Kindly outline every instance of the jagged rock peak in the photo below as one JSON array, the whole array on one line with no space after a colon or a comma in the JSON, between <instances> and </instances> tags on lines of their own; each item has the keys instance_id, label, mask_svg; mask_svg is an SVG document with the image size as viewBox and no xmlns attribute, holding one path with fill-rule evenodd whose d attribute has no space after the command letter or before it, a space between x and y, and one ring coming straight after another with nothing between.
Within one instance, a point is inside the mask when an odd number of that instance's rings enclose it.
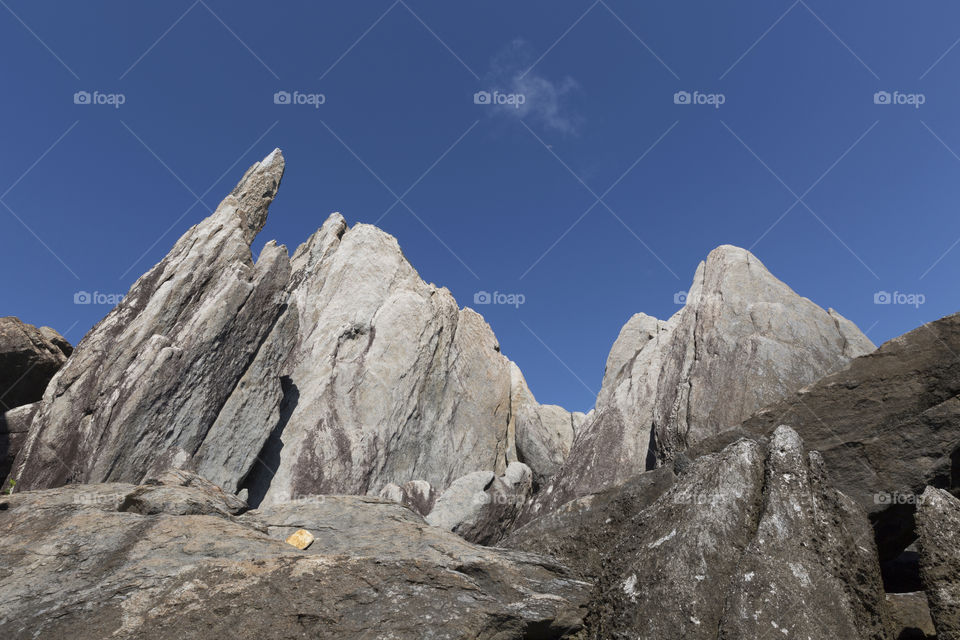
<instances>
[{"instance_id":1,"label":"jagged rock peak","mask_svg":"<svg viewBox=\"0 0 960 640\"><path fill-rule=\"evenodd\" d=\"M602 386L593 415L578 432L569 456L550 484L520 518L521 523L577 497L625 482L631 476L667 463L691 445L737 425L758 410L843 367L854 357L873 351L874 345L852 324L834 311L827 312L780 281L749 251L727 244L714 249L697 268L683 307L665 322L644 314L634 315L624 326L610 352Z\"/></svg>"},{"instance_id":2,"label":"jagged rock peak","mask_svg":"<svg viewBox=\"0 0 960 640\"><path fill-rule=\"evenodd\" d=\"M160 466L190 468L230 492L245 492L253 506L285 502L303 495L338 493L375 494L386 485L425 480L440 493L460 476L479 471L501 474L518 459L517 442L522 442L536 477L547 477L563 461L576 418L558 407L541 410L521 380L517 383L489 325L473 310L460 308L449 291L423 281L391 235L367 223L348 226L343 216L336 212L289 258L285 249L269 242L254 264L249 245L262 227L284 171L283 157L278 149L251 167L211 216L187 231L163 260L135 283L123 302L88 334L37 410L14 470L19 489L54 487L70 482L139 481Z\"/></svg>"},{"instance_id":3,"label":"jagged rock peak","mask_svg":"<svg viewBox=\"0 0 960 640\"><path fill-rule=\"evenodd\" d=\"M251 166L234 189L221 206L232 206L243 224L244 236L249 246L262 229L266 222L268 208L276 194L285 169L285 160L280 149L276 148L261 161Z\"/></svg>"}]
</instances>

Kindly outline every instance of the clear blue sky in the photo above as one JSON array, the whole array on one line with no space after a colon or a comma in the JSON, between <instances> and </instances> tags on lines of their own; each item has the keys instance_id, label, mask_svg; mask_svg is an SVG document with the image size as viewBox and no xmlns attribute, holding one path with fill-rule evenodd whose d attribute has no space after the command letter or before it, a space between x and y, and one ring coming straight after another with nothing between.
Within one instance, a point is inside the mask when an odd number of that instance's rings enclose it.
<instances>
[{"instance_id":1,"label":"clear blue sky","mask_svg":"<svg viewBox=\"0 0 960 640\"><path fill-rule=\"evenodd\" d=\"M719 243L747 247L796 291L853 319L877 344L960 308L958 288L960 221L960 84L960 7L954 2L775 0L741 2L513 1L455 2L367 0L361 2L174 0L168 2L0 0L0 130L0 283L4 314L55 327L75 343L110 307L74 304L75 292L122 293L169 250L176 238L211 211L250 164L280 146L288 159L284 185L254 251L273 237L293 250L335 210L351 223L372 222L394 235L423 278L449 288L463 307L480 291L524 294L523 306L478 305L501 341L503 353L519 363L539 400L585 411L592 406L609 348L628 316L640 310L665 319L678 309L673 295L687 288L697 264ZM873 304L877 290L925 295L922 306ZM474 104L479 90L524 95L524 105ZM723 94L723 105L674 104L677 91ZM325 104L274 104L277 91L324 94ZM77 91L123 94L123 105L73 103ZM903 97L922 93L923 104L874 104L878 90Z\"/></svg>"}]
</instances>

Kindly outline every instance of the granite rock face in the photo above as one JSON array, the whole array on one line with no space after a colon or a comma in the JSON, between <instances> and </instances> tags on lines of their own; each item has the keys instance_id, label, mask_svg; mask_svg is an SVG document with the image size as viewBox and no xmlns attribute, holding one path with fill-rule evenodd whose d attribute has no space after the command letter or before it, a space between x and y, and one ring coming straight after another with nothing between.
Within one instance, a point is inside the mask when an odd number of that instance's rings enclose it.
<instances>
[{"instance_id":1,"label":"granite rock face","mask_svg":"<svg viewBox=\"0 0 960 640\"><path fill-rule=\"evenodd\" d=\"M930 610L937 633L938 640L960 640L960 500L942 489L928 487L921 496L917 511L917 528L919 536L922 579L930 606Z\"/></svg>"},{"instance_id":2,"label":"granite rock face","mask_svg":"<svg viewBox=\"0 0 960 640\"><path fill-rule=\"evenodd\" d=\"M888 624L876 552L866 515L853 501L825 485L821 459L815 453L807 454L796 432L780 426L767 444L742 439L718 453L698 458L658 500L629 520L616 544L609 550L588 622L590 638L616 637L710 639L778 637L819 638L887 638Z\"/></svg>"},{"instance_id":3,"label":"granite rock face","mask_svg":"<svg viewBox=\"0 0 960 640\"><path fill-rule=\"evenodd\" d=\"M547 482L559 469L568 456L576 434L586 421L586 415L579 412L569 412L559 406L539 404L529 389L521 371L516 364L510 362L511 384L511 406L515 424L517 454L519 458L529 466L533 472L535 485L539 486Z\"/></svg>"},{"instance_id":4,"label":"granite rock face","mask_svg":"<svg viewBox=\"0 0 960 640\"><path fill-rule=\"evenodd\" d=\"M24 323L15 317L1 317L0 322L0 413L40 400L50 380L63 364L72 351L71 345L56 331L47 327L38 328Z\"/></svg>"},{"instance_id":5,"label":"granite rock face","mask_svg":"<svg viewBox=\"0 0 960 640\"><path fill-rule=\"evenodd\" d=\"M636 474L666 463L691 445L737 425L763 407L846 365L851 359L874 350L874 346L852 323L800 296L776 278L749 252L726 244L714 250L698 268L684 307L666 322L638 313L624 326L609 355L605 375L592 420L579 429L566 462L522 518L523 523L570 500L622 483Z\"/></svg>"},{"instance_id":6,"label":"granite rock face","mask_svg":"<svg viewBox=\"0 0 960 640\"><path fill-rule=\"evenodd\" d=\"M335 213L290 258L284 248L268 242L255 263L249 247L264 223L285 167L279 149L251 168L212 216L188 231L163 261L135 283L126 298L86 336L42 399L12 473L21 491L78 482L139 481L170 466L192 470L233 494L243 492L254 506L288 501L303 495L338 493L367 494L416 478L441 492L460 476L479 471L503 475L510 464L526 457L538 478L547 478L565 457L579 416L555 407L540 407L511 362L501 354L494 333L477 312L459 308L449 291L423 282L392 237L370 225L349 226Z\"/></svg>"},{"instance_id":7,"label":"granite rock face","mask_svg":"<svg viewBox=\"0 0 960 640\"><path fill-rule=\"evenodd\" d=\"M42 637L88 640L116 637L161 640L208 637L293 639L307 637L363 640L373 638L486 638L511 639L572 637L581 627L590 586L569 577L563 568L537 555L481 548L431 526L404 507L374 498L354 496L323 496L237 515L236 503L205 481L178 470L146 485L117 484L79 485L0 497L0 636L14 640ZM283 541L288 534L303 527L316 537L309 549L301 551Z\"/></svg>"}]
</instances>

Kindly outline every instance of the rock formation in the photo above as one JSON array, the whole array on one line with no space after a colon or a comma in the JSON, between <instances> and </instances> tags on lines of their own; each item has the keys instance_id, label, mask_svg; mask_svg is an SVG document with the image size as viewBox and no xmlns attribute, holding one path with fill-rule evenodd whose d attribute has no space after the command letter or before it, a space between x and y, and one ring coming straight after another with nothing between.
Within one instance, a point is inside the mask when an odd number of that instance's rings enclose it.
<instances>
[{"instance_id":1,"label":"rock formation","mask_svg":"<svg viewBox=\"0 0 960 640\"><path fill-rule=\"evenodd\" d=\"M563 457L579 417L556 407L540 407L499 347L489 325L471 309L459 309L449 291L423 282L390 236L370 225L349 226L337 213L289 258L285 249L269 242L254 263L249 246L263 225L285 168L279 149L253 166L211 217L189 230L162 262L136 282L122 303L92 330L51 385L38 410L13 474L19 489L55 487L70 482L137 482L168 465L191 469L232 493L244 490L253 505L270 504L316 493L376 493L388 484L420 479L442 492L455 479L476 471L502 473L525 455L539 478L550 476Z\"/></svg>"},{"instance_id":2,"label":"rock formation","mask_svg":"<svg viewBox=\"0 0 960 640\"><path fill-rule=\"evenodd\" d=\"M960 313L924 325L890 341L872 353L853 360L847 367L760 411L739 427L702 443L694 448L714 452L739 437L757 437L769 434L780 422L792 425L811 448L823 453L831 484L854 499L872 516L883 560L894 558L915 539L913 516L917 497L929 486L960 488L960 358Z\"/></svg>"},{"instance_id":3,"label":"rock formation","mask_svg":"<svg viewBox=\"0 0 960 640\"><path fill-rule=\"evenodd\" d=\"M602 388L590 423L580 428L567 461L521 520L525 522L576 497L596 493L664 463L689 446L741 423L755 411L846 365L850 359L874 350L874 346L854 325L832 310L826 311L796 293L772 275L749 251L726 245L713 250L697 270L684 307L666 322L638 313L623 328L608 357Z\"/></svg>"},{"instance_id":4,"label":"rock formation","mask_svg":"<svg viewBox=\"0 0 960 640\"><path fill-rule=\"evenodd\" d=\"M938 640L960 640L960 500L943 490L929 486L922 494L917 511L917 528L919 536L921 564L921 575L930 605L930 610L937 633Z\"/></svg>"},{"instance_id":5,"label":"rock formation","mask_svg":"<svg viewBox=\"0 0 960 640\"><path fill-rule=\"evenodd\" d=\"M124 484L78 485L0 497L0 636L6 639L63 638L94 640L110 637L167 640L188 638L289 639L308 637L365 640L373 638L567 638L580 629L590 586L571 578L545 558L517 552L508 553L474 546L452 534L427 525L420 517L398 505L370 497L327 496L240 514L236 500L192 475L174 471L143 486ZM307 529L316 539L305 552L283 542L296 529Z\"/></svg>"},{"instance_id":6,"label":"rock formation","mask_svg":"<svg viewBox=\"0 0 960 640\"><path fill-rule=\"evenodd\" d=\"M796 432L781 426L766 446L750 440L739 440L717 454L701 457L653 504L622 525L622 535L608 553L598 591L591 606L590 633L592 638L733 639L771 637L885 639L888 624L876 554L866 514L850 499L827 486L818 454L806 454Z\"/></svg>"}]
</instances>

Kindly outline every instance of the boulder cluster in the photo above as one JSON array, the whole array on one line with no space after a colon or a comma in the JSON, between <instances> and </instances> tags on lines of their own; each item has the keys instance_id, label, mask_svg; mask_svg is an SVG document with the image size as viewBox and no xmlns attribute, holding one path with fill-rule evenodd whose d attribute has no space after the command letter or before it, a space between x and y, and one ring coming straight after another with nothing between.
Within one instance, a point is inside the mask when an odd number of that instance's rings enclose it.
<instances>
[{"instance_id":1,"label":"boulder cluster","mask_svg":"<svg viewBox=\"0 0 960 640\"><path fill-rule=\"evenodd\" d=\"M747 251L727 245L716 248L696 270L684 307L666 321L638 313L628 321L611 349L597 404L587 415L538 402L480 314L459 306L449 291L423 281L387 233L333 214L294 254L270 241L255 261L250 251L281 183L285 160L278 149L250 168L212 215L189 230L74 349L55 331L0 318L0 554L0 638L190 638L683 639L726 640L750 638L893 640L960 636L960 313L923 326L878 348L851 321L796 294Z\"/></svg>"}]
</instances>

